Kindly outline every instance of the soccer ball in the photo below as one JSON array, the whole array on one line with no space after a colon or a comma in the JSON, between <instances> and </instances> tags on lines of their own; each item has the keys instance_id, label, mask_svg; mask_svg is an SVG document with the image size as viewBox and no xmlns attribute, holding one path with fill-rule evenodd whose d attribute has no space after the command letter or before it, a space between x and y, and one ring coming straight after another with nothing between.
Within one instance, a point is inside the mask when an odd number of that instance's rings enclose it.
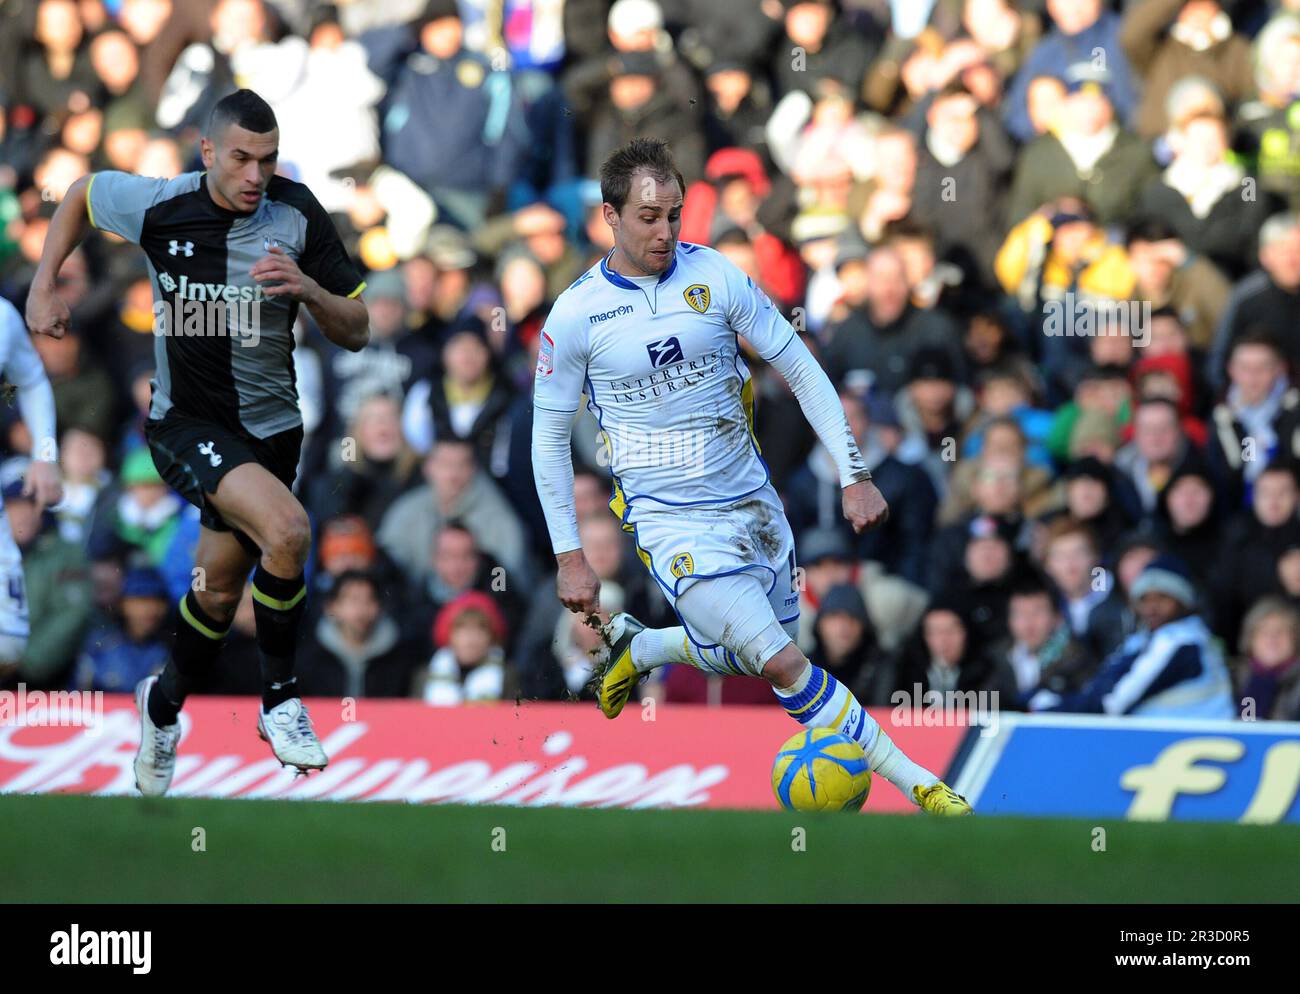
<instances>
[{"instance_id":1,"label":"soccer ball","mask_svg":"<svg viewBox=\"0 0 1300 994\"><path fill-rule=\"evenodd\" d=\"M870 790L871 775L864 752L859 744L844 734L829 728L816 728L798 732L785 743L777 755L772 769L772 787L783 809L799 811L821 811L826 810L859 811L863 806Z\"/></svg>"}]
</instances>

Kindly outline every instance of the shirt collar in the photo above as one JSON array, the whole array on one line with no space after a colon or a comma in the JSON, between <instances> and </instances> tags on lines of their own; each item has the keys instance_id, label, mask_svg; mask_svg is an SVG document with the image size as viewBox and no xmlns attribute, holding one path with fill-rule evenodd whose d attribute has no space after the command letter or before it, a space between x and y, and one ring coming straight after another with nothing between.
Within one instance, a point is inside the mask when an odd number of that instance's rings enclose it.
<instances>
[{"instance_id":1,"label":"shirt collar","mask_svg":"<svg viewBox=\"0 0 1300 994\"><path fill-rule=\"evenodd\" d=\"M612 284L623 289L640 290L638 285L625 277L609 268L609 261L615 249L611 249L609 253L601 260L600 267L601 274ZM678 263L678 254L675 249L670 267L659 277L656 285L661 285L669 279L674 273Z\"/></svg>"}]
</instances>

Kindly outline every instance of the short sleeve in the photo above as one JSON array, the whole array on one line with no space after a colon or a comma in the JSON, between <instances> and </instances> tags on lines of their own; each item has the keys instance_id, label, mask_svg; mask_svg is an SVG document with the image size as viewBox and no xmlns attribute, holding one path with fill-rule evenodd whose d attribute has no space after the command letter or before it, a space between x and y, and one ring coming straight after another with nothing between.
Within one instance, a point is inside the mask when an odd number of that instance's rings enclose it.
<instances>
[{"instance_id":1,"label":"short sleeve","mask_svg":"<svg viewBox=\"0 0 1300 994\"><path fill-rule=\"evenodd\" d=\"M796 336L796 332L767 295L757 285L729 260L719 257L724 271L724 283L727 293L725 309L731 328L738 334L744 337L761 358L769 362L777 357Z\"/></svg>"},{"instance_id":2,"label":"short sleeve","mask_svg":"<svg viewBox=\"0 0 1300 994\"><path fill-rule=\"evenodd\" d=\"M587 373L587 336L585 327L579 322L564 317L562 308L558 306L552 310L541 332L537 364L535 372L533 399L536 406L563 413L574 413L580 406Z\"/></svg>"},{"instance_id":3,"label":"short sleeve","mask_svg":"<svg viewBox=\"0 0 1300 994\"><path fill-rule=\"evenodd\" d=\"M358 296L365 287L364 281L349 257L332 219L315 198L311 196L306 206L307 225L304 250L298 261L300 269L332 294L352 298Z\"/></svg>"},{"instance_id":4,"label":"short sleeve","mask_svg":"<svg viewBox=\"0 0 1300 994\"><path fill-rule=\"evenodd\" d=\"M115 234L133 243L139 244L142 235L146 211L164 198L169 180L153 177L144 177L120 171L108 170L91 174L86 193L89 220L96 229Z\"/></svg>"}]
</instances>

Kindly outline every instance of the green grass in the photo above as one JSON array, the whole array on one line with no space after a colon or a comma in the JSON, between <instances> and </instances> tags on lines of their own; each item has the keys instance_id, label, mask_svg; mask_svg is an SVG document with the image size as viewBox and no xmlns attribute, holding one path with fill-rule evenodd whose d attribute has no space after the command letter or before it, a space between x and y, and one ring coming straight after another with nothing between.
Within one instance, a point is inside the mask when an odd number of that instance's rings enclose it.
<instances>
[{"instance_id":1,"label":"green grass","mask_svg":"<svg viewBox=\"0 0 1300 994\"><path fill-rule=\"evenodd\" d=\"M1300 829L1197 823L1105 823L1107 852L1092 851L1094 822L999 818L944 820L899 816L797 815L773 812L569 810L374 804L2 795L0 799L0 901L116 902L215 901L485 901L849 901L1250 902L1295 901L1300 894ZM791 851L794 828L806 829L806 852ZM191 851L194 828L206 830L206 852ZM493 851L493 832L505 829L505 852Z\"/></svg>"}]
</instances>

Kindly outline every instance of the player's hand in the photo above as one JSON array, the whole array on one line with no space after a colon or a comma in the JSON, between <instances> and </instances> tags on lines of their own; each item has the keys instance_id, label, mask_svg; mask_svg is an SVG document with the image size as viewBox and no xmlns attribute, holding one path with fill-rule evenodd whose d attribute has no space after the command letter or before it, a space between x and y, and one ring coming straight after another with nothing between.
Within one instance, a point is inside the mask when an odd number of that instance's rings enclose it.
<instances>
[{"instance_id":1,"label":"player's hand","mask_svg":"<svg viewBox=\"0 0 1300 994\"><path fill-rule=\"evenodd\" d=\"M557 593L561 602L568 610L585 615L598 613L599 609L600 580L588 563L582 550L573 550L557 556L558 573L557 578Z\"/></svg>"},{"instance_id":2,"label":"player's hand","mask_svg":"<svg viewBox=\"0 0 1300 994\"><path fill-rule=\"evenodd\" d=\"M63 498L63 490L58 466L53 462L33 461L29 466L23 489L23 495L34 499L38 511L59 503Z\"/></svg>"},{"instance_id":3,"label":"player's hand","mask_svg":"<svg viewBox=\"0 0 1300 994\"><path fill-rule=\"evenodd\" d=\"M303 273L294 259L279 246L272 246L267 254L250 268L250 273L257 282L264 285L263 291L266 296L286 295L297 301L305 302L319 292L319 285L310 277Z\"/></svg>"},{"instance_id":4,"label":"player's hand","mask_svg":"<svg viewBox=\"0 0 1300 994\"><path fill-rule=\"evenodd\" d=\"M47 335L54 338L62 338L70 326L70 310L67 304L57 293L53 287L34 283L29 292L26 304L25 320L32 333Z\"/></svg>"},{"instance_id":5,"label":"player's hand","mask_svg":"<svg viewBox=\"0 0 1300 994\"><path fill-rule=\"evenodd\" d=\"M856 534L879 527L887 520L889 512L888 506L883 496L873 482L868 480L852 484L842 489L842 505L844 517L849 521Z\"/></svg>"}]
</instances>

